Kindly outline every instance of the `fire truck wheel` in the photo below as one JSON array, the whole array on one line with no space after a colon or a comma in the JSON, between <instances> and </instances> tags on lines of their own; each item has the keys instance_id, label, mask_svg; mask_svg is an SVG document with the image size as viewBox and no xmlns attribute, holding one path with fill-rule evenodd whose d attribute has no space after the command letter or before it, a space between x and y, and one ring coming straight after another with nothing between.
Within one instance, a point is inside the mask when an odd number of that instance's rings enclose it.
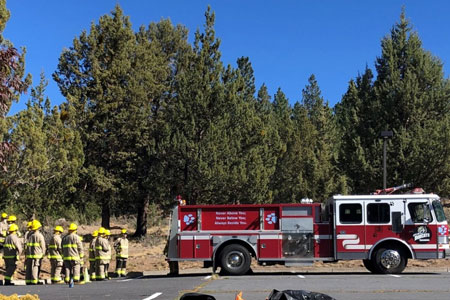
<instances>
[{"instance_id":1,"label":"fire truck wheel","mask_svg":"<svg viewBox=\"0 0 450 300\"><path fill-rule=\"evenodd\" d=\"M392 274L401 273L405 269L407 262L407 258L401 250L394 247L390 248L388 247L386 248L381 248L376 252L375 261L375 266L378 272L384 274Z\"/></svg>"},{"instance_id":2,"label":"fire truck wheel","mask_svg":"<svg viewBox=\"0 0 450 300\"><path fill-rule=\"evenodd\" d=\"M232 275L242 275L247 273L250 268L251 258L250 254L246 248L240 245L232 244L225 247L221 252L220 261L222 270L226 273Z\"/></svg>"},{"instance_id":3,"label":"fire truck wheel","mask_svg":"<svg viewBox=\"0 0 450 300\"><path fill-rule=\"evenodd\" d=\"M368 259L364 259L363 262L364 265L367 270L372 273L376 274L377 272L377 270L374 264L373 260Z\"/></svg>"}]
</instances>

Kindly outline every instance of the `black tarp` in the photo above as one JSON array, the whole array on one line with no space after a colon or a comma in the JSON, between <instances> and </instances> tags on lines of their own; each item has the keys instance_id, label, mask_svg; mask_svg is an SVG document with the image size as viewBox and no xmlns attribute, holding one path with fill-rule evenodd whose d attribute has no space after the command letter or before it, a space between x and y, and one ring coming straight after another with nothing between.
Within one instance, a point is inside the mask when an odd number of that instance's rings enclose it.
<instances>
[{"instance_id":1,"label":"black tarp","mask_svg":"<svg viewBox=\"0 0 450 300\"><path fill-rule=\"evenodd\" d=\"M271 293L268 298L268 300L336 300L336 299L329 296L321 293L302 290L289 290L279 291L275 289L271 292Z\"/></svg>"}]
</instances>

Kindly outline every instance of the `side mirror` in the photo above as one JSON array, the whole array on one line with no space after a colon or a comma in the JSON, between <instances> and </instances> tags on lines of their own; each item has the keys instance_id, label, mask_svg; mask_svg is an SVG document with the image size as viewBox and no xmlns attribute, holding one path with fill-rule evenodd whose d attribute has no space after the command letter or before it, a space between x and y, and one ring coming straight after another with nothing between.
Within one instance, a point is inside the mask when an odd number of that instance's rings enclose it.
<instances>
[{"instance_id":1,"label":"side mirror","mask_svg":"<svg viewBox=\"0 0 450 300\"><path fill-rule=\"evenodd\" d=\"M402 223L402 213L400 212L392 212L392 231L396 233L400 233L403 231L404 227L404 226Z\"/></svg>"}]
</instances>

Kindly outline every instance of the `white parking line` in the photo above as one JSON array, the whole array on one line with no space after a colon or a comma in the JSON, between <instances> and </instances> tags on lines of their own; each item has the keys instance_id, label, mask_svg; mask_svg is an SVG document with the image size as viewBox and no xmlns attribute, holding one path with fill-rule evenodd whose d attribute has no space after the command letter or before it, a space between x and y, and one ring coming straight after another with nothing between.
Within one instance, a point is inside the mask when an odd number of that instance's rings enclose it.
<instances>
[{"instance_id":1,"label":"white parking line","mask_svg":"<svg viewBox=\"0 0 450 300\"><path fill-rule=\"evenodd\" d=\"M213 276L210 275L203 278L206 280L207 280L211 278Z\"/></svg>"},{"instance_id":2,"label":"white parking line","mask_svg":"<svg viewBox=\"0 0 450 300\"><path fill-rule=\"evenodd\" d=\"M161 295L163 294L159 292L158 293L154 293L154 294L148 297L143 299L144 300L151 300L156 298Z\"/></svg>"},{"instance_id":3,"label":"white parking line","mask_svg":"<svg viewBox=\"0 0 450 300\"><path fill-rule=\"evenodd\" d=\"M297 275L297 277L304 279L305 279L305 276L301 275Z\"/></svg>"},{"instance_id":4,"label":"white parking line","mask_svg":"<svg viewBox=\"0 0 450 300\"><path fill-rule=\"evenodd\" d=\"M399 275L391 274L389 275L396 278L400 278L402 276Z\"/></svg>"}]
</instances>

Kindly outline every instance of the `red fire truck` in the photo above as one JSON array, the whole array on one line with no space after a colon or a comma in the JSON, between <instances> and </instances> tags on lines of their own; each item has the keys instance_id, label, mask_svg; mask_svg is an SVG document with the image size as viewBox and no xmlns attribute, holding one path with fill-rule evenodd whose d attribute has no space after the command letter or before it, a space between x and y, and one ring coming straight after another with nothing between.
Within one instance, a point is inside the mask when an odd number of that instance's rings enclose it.
<instances>
[{"instance_id":1,"label":"red fire truck","mask_svg":"<svg viewBox=\"0 0 450 300\"><path fill-rule=\"evenodd\" d=\"M234 275L244 274L249 271L252 258L262 265L281 264L288 266L308 265L315 261L334 262L340 260L362 260L366 268L373 273L399 273L403 271L409 259L442 259L450 257L448 231L448 225L440 199L436 194L414 193L384 195L378 191L379 194L370 195L334 196L325 204L313 203L309 200L294 204L228 205L179 205L173 209L167 252L167 259L172 274L178 274L178 261L203 261L205 267L213 267L214 272L219 266L223 272Z\"/></svg>"}]
</instances>

